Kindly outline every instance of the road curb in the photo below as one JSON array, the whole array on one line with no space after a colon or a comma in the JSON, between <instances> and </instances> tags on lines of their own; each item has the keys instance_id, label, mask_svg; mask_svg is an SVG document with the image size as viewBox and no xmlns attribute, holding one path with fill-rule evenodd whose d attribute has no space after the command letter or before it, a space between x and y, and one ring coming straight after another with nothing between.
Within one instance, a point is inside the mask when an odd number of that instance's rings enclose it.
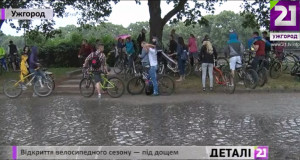
<instances>
[{"instance_id":1,"label":"road curb","mask_svg":"<svg viewBox=\"0 0 300 160\"><path fill-rule=\"evenodd\" d=\"M78 69L73 71L67 72L66 73L67 77L69 78L75 75L77 75L81 73L83 71L80 69Z\"/></svg>"}]
</instances>

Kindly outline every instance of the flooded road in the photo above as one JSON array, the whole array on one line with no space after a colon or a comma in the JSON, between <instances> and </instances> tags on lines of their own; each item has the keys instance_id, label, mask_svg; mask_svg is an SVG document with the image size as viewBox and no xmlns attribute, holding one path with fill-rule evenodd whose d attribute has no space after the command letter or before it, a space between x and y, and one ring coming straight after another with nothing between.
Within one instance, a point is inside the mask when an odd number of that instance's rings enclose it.
<instances>
[{"instance_id":1,"label":"flooded road","mask_svg":"<svg viewBox=\"0 0 300 160\"><path fill-rule=\"evenodd\" d=\"M93 98L88 99L77 96L58 96L54 95L47 98L33 98L25 95L15 100L8 99L4 97L0 97L0 145L29 145L33 146L46 145L50 146L63 145L67 146L80 145L111 146L153 145L174 146L186 146L195 145L200 146L223 145L232 145L253 146L262 145L269 146L269 159L300 159L300 93L282 93L280 94L241 94L237 95L215 94L176 95L168 97L162 97L132 96L126 95L118 99L112 99L106 96L100 100Z\"/></svg>"}]
</instances>

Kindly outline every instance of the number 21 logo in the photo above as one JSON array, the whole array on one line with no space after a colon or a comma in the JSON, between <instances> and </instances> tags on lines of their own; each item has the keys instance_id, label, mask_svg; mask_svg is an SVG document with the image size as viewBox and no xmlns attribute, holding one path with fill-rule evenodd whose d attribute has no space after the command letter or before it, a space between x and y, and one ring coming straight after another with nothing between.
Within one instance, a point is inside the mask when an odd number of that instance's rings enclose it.
<instances>
[{"instance_id":1,"label":"number 21 logo","mask_svg":"<svg viewBox=\"0 0 300 160\"><path fill-rule=\"evenodd\" d=\"M300 16L300 1L270 1L270 10L271 8L270 15L270 30L275 31L300 31L300 26L299 22Z\"/></svg>"},{"instance_id":2,"label":"number 21 logo","mask_svg":"<svg viewBox=\"0 0 300 160\"><path fill-rule=\"evenodd\" d=\"M255 150L254 156L255 154L255 159L268 159L268 147L266 146L258 146Z\"/></svg>"}]
</instances>

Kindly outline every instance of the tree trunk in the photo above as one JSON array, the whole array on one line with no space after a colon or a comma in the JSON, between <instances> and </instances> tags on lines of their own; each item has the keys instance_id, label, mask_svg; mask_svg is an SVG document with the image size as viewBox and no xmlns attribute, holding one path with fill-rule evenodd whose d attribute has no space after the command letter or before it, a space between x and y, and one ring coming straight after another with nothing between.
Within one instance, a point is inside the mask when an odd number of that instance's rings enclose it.
<instances>
[{"instance_id":1,"label":"tree trunk","mask_svg":"<svg viewBox=\"0 0 300 160\"><path fill-rule=\"evenodd\" d=\"M162 18L161 17L161 11L160 4L161 0L148 0L149 9L150 17L149 23L150 29L150 41L151 41L153 36L155 36L160 40L158 41L162 41L163 27L164 27Z\"/></svg>"}]
</instances>

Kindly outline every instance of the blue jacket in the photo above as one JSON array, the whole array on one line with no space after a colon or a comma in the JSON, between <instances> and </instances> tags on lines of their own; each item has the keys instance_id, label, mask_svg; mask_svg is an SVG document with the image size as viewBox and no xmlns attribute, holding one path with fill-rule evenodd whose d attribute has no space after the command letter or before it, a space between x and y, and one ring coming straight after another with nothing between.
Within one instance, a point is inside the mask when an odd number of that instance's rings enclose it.
<instances>
[{"instance_id":1,"label":"blue jacket","mask_svg":"<svg viewBox=\"0 0 300 160\"><path fill-rule=\"evenodd\" d=\"M31 53L29 57L29 69L36 69L37 67L36 63L38 63L37 53L38 51L37 52L37 48L38 47L34 46L31 48Z\"/></svg>"},{"instance_id":2,"label":"blue jacket","mask_svg":"<svg viewBox=\"0 0 300 160\"><path fill-rule=\"evenodd\" d=\"M251 47L255 42L259 40L263 40L265 42L265 46L267 47L271 47L271 43L267 40L259 36L257 37L255 37L248 40L248 48L251 49Z\"/></svg>"},{"instance_id":3,"label":"blue jacket","mask_svg":"<svg viewBox=\"0 0 300 160\"><path fill-rule=\"evenodd\" d=\"M138 56L142 59L141 62L143 63L150 64L149 59L149 57L147 51L144 49L142 49L142 54L141 54Z\"/></svg>"},{"instance_id":4,"label":"blue jacket","mask_svg":"<svg viewBox=\"0 0 300 160\"><path fill-rule=\"evenodd\" d=\"M126 52L130 55L131 55L135 52L133 44L133 42L129 41L131 42L126 42Z\"/></svg>"}]
</instances>

